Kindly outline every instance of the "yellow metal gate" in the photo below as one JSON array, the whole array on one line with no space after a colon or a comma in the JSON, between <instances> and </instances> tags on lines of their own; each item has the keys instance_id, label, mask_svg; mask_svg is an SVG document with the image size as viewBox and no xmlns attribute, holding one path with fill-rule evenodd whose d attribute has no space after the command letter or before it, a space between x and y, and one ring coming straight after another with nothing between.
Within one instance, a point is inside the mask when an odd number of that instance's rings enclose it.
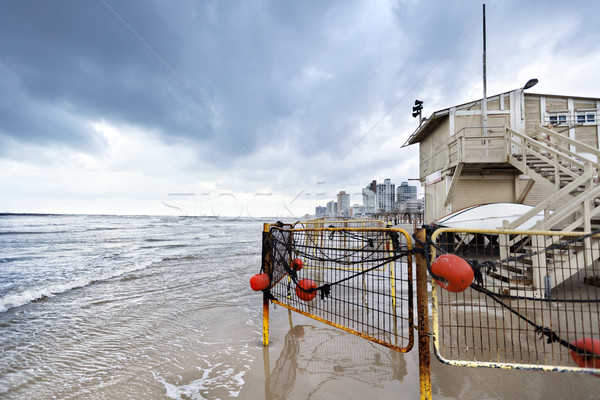
<instances>
[{"instance_id":1,"label":"yellow metal gate","mask_svg":"<svg viewBox=\"0 0 600 400\"><path fill-rule=\"evenodd\" d=\"M380 221L318 221L293 224L265 224L263 235L263 254L262 271L269 276L269 286L263 292L263 344L268 345L269 301L291 310L401 352L410 352L414 343L414 331L418 330L420 391L422 399L431 399L430 352L430 336L433 340L435 356L444 363L463 366L564 371L600 374L600 235L591 233L458 229L416 230L414 248L410 236L403 230L382 227ZM427 287L428 274L431 278L432 331L430 331ZM416 281L417 323L413 321L413 281ZM467 274L457 274L460 268L447 260L457 260ZM413 278L413 259L417 270Z\"/></svg>"},{"instance_id":2,"label":"yellow metal gate","mask_svg":"<svg viewBox=\"0 0 600 400\"><path fill-rule=\"evenodd\" d=\"M318 228L309 228L286 225L270 225L265 227L263 246L263 269L271 278L270 295L273 302L296 312L399 351L406 352L412 348L414 339L412 296L412 266L410 238L405 231L387 228L342 227ZM293 266L296 259L302 260L302 268L295 271Z\"/></svg>"}]
</instances>

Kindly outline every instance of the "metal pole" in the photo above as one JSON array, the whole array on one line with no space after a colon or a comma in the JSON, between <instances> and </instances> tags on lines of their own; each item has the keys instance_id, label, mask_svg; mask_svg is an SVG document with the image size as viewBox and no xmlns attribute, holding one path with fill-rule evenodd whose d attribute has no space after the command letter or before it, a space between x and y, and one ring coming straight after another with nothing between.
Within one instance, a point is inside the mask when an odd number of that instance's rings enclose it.
<instances>
[{"instance_id":1,"label":"metal pole","mask_svg":"<svg viewBox=\"0 0 600 400\"><path fill-rule=\"evenodd\" d=\"M419 365L420 393L421 400L431 400L432 396L431 387L430 350L428 307L427 276L427 269L425 257L417 252L416 256L417 306ZM425 229L419 229L415 231L415 237L422 242L426 242L426 233ZM416 244L417 248L422 246Z\"/></svg>"},{"instance_id":2,"label":"metal pole","mask_svg":"<svg viewBox=\"0 0 600 400\"><path fill-rule=\"evenodd\" d=\"M485 4L483 4L483 96L482 107L483 129L483 135L487 135L487 88L486 65L486 19Z\"/></svg>"},{"instance_id":3,"label":"metal pole","mask_svg":"<svg viewBox=\"0 0 600 400\"><path fill-rule=\"evenodd\" d=\"M269 344L269 299L267 295L263 293L263 346L268 346Z\"/></svg>"},{"instance_id":4,"label":"metal pole","mask_svg":"<svg viewBox=\"0 0 600 400\"><path fill-rule=\"evenodd\" d=\"M269 296L265 293L263 293L263 346L268 346L269 342ZM264 232L268 232L270 224L266 223L263 226ZM271 256L270 254L265 254L265 262L269 265L271 263L266 262ZM268 273L270 271L264 271Z\"/></svg>"}]
</instances>

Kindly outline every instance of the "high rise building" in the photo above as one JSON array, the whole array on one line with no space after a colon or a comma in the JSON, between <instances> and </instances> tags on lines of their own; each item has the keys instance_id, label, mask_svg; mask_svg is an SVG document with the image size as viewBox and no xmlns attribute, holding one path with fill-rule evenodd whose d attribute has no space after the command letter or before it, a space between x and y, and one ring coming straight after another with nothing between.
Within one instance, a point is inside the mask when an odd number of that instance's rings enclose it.
<instances>
[{"instance_id":1,"label":"high rise building","mask_svg":"<svg viewBox=\"0 0 600 400\"><path fill-rule=\"evenodd\" d=\"M317 206L315 209L315 215L318 219L318 217L322 217L326 215L327 209L326 207L321 206Z\"/></svg>"},{"instance_id":2,"label":"high rise building","mask_svg":"<svg viewBox=\"0 0 600 400\"><path fill-rule=\"evenodd\" d=\"M377 194L376 201L377 202L376 207L378 211L390 211L394 209L395 203L395 184L391 183L391 181L388 177L387 179L385 179L383 184L377 184L376 187L377 189L376 196Z\"/></svg>"},{"instance_id":3,"label":"high rise building","mask_svg":"<svg viewBox=\"0 0 600 400\"><path fill-rule=\"evenodd\" d=\"M333 201L329 201L326 206L326 214L329 216L335 216L337 213L337 208L338 210L337 203L337 202Z\"/></svg>"},{"instance_id":4,"label":"high rise building","mask_svg":"<svg viewBox=\"0 0 600 400\"><path fill-rule=\"evenodd\" d=\"M396 201L400 203L405 203L411 200L417 200L417 186L411 186L406 182L402 182L400 186L397 188L397 192Z\"/></svg>"},{"instance_id":5,"label":"high rise building","mask_svg":"<svg viewBox=\"0 0 600 400\"><path fill-rule=\"evenodd\" d=\"M375 186L369 185L362 189L362 194L364 210L365 213L370 214L375 213L376 209L376 183Z\"/></svg>"},{"instance_id":6,"label":"high rise building","mask_svg":"<svg viewBox=\"0 0 600 400\"><path fill-rule=\"evenodd\" d=\"M374 180L366 187L369 188L372 192L376 193L377 189L377 182L378 181Z\"/></svg>"},{"instance_id":7,"label":"high rise building","mask_svg":"<svg viewBox=\"0 0 600 400\"><path fill-rule=\"evenodd\" d=\"M348 194L344 191L340 191L337 196L337 201L338 207L337 214L341 216L349 216L350 214L350 195Z\"/></svg>"}]
</instances>

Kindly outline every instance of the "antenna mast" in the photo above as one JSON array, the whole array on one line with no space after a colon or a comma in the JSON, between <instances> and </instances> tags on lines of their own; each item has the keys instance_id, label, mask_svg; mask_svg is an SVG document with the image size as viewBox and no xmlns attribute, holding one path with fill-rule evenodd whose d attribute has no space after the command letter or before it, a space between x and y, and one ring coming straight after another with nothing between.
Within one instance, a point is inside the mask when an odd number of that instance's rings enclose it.
<instances>
[{"instance_id":1,"label":"antenna mast","mask_svg":"<svg viewBox=\"0 0 600 400\"><path fill-rule=\"evenodd\" d=\"M483 91L482 110L483 126L483 130L482 134L487 136L487 89L486 66L486 17L485 4L483 4Z\"/></svg>"}]
</instances>

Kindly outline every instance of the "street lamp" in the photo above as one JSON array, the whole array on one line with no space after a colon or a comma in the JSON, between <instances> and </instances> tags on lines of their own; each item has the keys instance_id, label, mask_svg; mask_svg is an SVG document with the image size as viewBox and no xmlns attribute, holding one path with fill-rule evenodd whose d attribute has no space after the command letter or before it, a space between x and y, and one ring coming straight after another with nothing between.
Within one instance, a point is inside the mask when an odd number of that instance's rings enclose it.
<instances>
[{"instance_id":1,"label":"street lamp","mask_svg":"<svg viewBox=\"0 0 600 400\"><path fill-rule=\"evenodd\" d=\"M523 86L522 90L526 90L534 86L539 82L538 79L533 78L533 79L528 80L526 84Z\"/></svg>"}]
</instances>

